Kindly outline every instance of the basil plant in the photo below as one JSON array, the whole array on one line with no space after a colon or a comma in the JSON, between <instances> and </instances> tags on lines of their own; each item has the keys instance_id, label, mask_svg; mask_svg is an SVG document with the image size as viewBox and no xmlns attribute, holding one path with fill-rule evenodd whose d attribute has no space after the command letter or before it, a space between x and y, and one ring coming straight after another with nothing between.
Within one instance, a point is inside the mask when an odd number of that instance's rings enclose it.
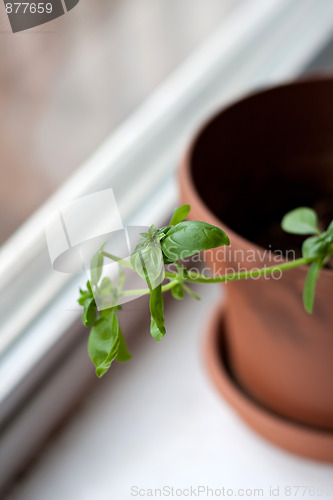
<instances>
[{"instance_id":1,"label":"basil plant","mask_svg":"<svg viewBox=\"0 0 333 500\"><path fill-rule=\"evenodd\" d=\"M190 209L190 205L184 205L176 209L168 225L161 228L152 225L146 233L140 233L141 237L129 259L122 259L105 251L104 244L94 256L91 263L91 278L87 283L85 290L80 289L79 303L82 307L82 323L91 329L88 342L88 353L96 369L97 376L101 377L106 373L114 360L124 362L131 358L117 315L123 299L127 297L149 294L150 332L154 339L160 342L166 333L163 300L163 294L169 291L175 299L180 300L187 294L198 300L199 298L188 285L195 282L206 283L217 283L268 275L277 271L284 271L302 265L309 265L304 287L303 299L305 310L312 314L317 280L320 271L333 254L333 220L325 231L320 231L316 214L311 208L301 207L290 212L282 219L282 228L289 233L309 236L303 243L301 258L256 270L215 277L211 277L188 270L181 261L202 251L216 248L230 244L227 234L220 228L201 221L186 221ZM145 288L136 290L126 290L125 286L126 278L125 267L134 272L144 281ZM113 262L118 262L119 269L117 282L112 281L108 276L102 278L103 268L106 259Z\"/></svg>"}]
</instances>

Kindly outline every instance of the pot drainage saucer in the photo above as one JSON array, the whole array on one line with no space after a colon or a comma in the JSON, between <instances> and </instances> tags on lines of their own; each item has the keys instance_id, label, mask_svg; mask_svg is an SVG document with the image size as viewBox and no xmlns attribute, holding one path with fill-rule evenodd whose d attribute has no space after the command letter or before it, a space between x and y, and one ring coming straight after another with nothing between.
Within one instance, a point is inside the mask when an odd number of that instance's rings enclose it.
<instances>
[{"instance_id":1,"label":"pot drainage saucer","mask_svg":"<svg viewBox=\"0 0 333 500\"><path fill-rule=\"evenodd\" d=\"M333 432L320 430L302 425L284 418L266 409L256 402L241 389L231 375L227 366L227 356L223 315L221 317L221 307L220 303L214 309L207 326L205 342L205 357L208 370L218 390L249 426L266 439L282 448L307 458L333 463Z\"/></svg>"}]
</instances>

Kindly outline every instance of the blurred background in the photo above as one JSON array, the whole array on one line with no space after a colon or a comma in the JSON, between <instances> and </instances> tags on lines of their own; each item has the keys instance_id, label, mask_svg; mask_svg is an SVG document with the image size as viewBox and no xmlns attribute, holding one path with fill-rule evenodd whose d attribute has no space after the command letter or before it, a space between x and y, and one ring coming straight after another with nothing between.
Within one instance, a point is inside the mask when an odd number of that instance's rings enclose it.
<instances>
[{"instance_id":1,"label":"blurred background","mask_svg":"<svg viewBox=\"0 0 333 500\"><path fill-rule=\"evenodd\" d=\"M1 124L0 135L1 165L0 203L0 244L42 203L53 193L73 170L78 167L131 112L193 51L197 48L243 0L182 0L171 2L167 0L114 0L98 0L98 8L94 2L81 0L80 5L68 14L49 23L14 35L9 34L10 27L2 4L1 8L0 52L1 56L0 87Z\"/></svg>"},{"instance_id":2,"label":"blurred background","mask_svg":"<svg viewBox=\"0 0 333 500\"><path fill-rule=\"evenodd\" d=\"M99 497L126 500L131 497L130 486L157 487L174 483L183 488L198 481L217 487L266 487L276 484L315 484L324 487L332 485L332 467L294 457L261 440L237 419L228 405L217 396L202 364L202 326L206 311L218 297L218 289L200 290L201 302L188 300L176 305L167 304L168 334L161 349L149 336L144 302L135 302L120 313L134 359L126 366L117 365L109 376L98 382L86 351L87 332L80 323L80 313L74 305L78 288L87 277L63 275L52 269L45 240L44 225L49 212L69 200L103 189L113 188L124 224L152 224L162 225L178 202L176 168L194 134L207 118L234 99L260 88L314 73L333 74L333 0L87 0L81 0L73 10L47 24L12 35L3 1L0 5L0 413L0 497L16 500L90 500Z\"/></svg>"}]
</instances>

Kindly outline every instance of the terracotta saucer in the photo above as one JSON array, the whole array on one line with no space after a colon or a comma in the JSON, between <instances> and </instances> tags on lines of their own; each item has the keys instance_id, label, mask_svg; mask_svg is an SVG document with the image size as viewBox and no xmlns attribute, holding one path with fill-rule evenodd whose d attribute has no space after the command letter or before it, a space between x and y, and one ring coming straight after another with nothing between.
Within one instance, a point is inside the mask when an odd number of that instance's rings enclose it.
<instances>
[{"instance_id":1,"label":"terracotta saucer","mask_svg":"<svg viewBox=\"0 0 333 500\"><path fill-rule=\"evenodd\" d=\"M333 433L302 425L279 416L266 409L255 401L242 390L232 376L228 366L228 359L225 338L223 311L220 303L214 309L207 326L205 341L205 359L208 370L218 390L249 426L262 436L276 445L289 451L307 458L333 463Z\"/></svg>"}]
</instances>

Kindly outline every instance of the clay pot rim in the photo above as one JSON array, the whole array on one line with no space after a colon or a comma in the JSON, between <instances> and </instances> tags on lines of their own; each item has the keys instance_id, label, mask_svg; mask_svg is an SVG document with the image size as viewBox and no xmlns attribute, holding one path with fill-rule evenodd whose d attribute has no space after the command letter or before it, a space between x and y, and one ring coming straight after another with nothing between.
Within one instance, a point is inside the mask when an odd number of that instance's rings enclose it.
<instances>
[{"instance_id":1,"label":"clay pot rim","mask_svg":"<svg viewBox=\"0 0 333 500\"><path fill-rule=\"evenodd\" d=\"M280 416L256 402L249 396L234 382L222 360L218 346L221 333L221 320L224 316L224 309L218 301L210 315L205 331L204 344L204 358L207 370L214 383L216 388L238 414L253 430L279 447L307 458L333 464L333 432L304 425Z\"/></svg>"},{"instance_id":2,"label":"clay pot rim","mask_svg":"<svg viewBox=\"0 0 333 500\"><path fill-rule=\"evenodd\" d=\"M231 240L237 238L244 245L262 254L267 250L263 247L249 240L233 230L213 213L202 199L194 183L191 168L191 160L193 155L193 151L201 135L212 125L215 120L223 114L247 101L263 95L276 92L286 88L293 88L316 83L333 82L333 77L328 75L315 75L309 77L285 82L279 85L272 85L258 89L245 95L239 99L234 100L229 104L216 111L213 115L206 119L202 125L195 132L186 152L181 161L178 173L179 180L183 179L185 183L189 186L193 194L200 209L205 215L204 219L212 221L214 225L222 227L225 231ZM321 276L328 278L333 278L333 271L324 267L321 271ZM304 265L296 268L305 275L307 274L308 266ZM283 263L288 262L283 256Z\"/></svg>"}]
</instances>

